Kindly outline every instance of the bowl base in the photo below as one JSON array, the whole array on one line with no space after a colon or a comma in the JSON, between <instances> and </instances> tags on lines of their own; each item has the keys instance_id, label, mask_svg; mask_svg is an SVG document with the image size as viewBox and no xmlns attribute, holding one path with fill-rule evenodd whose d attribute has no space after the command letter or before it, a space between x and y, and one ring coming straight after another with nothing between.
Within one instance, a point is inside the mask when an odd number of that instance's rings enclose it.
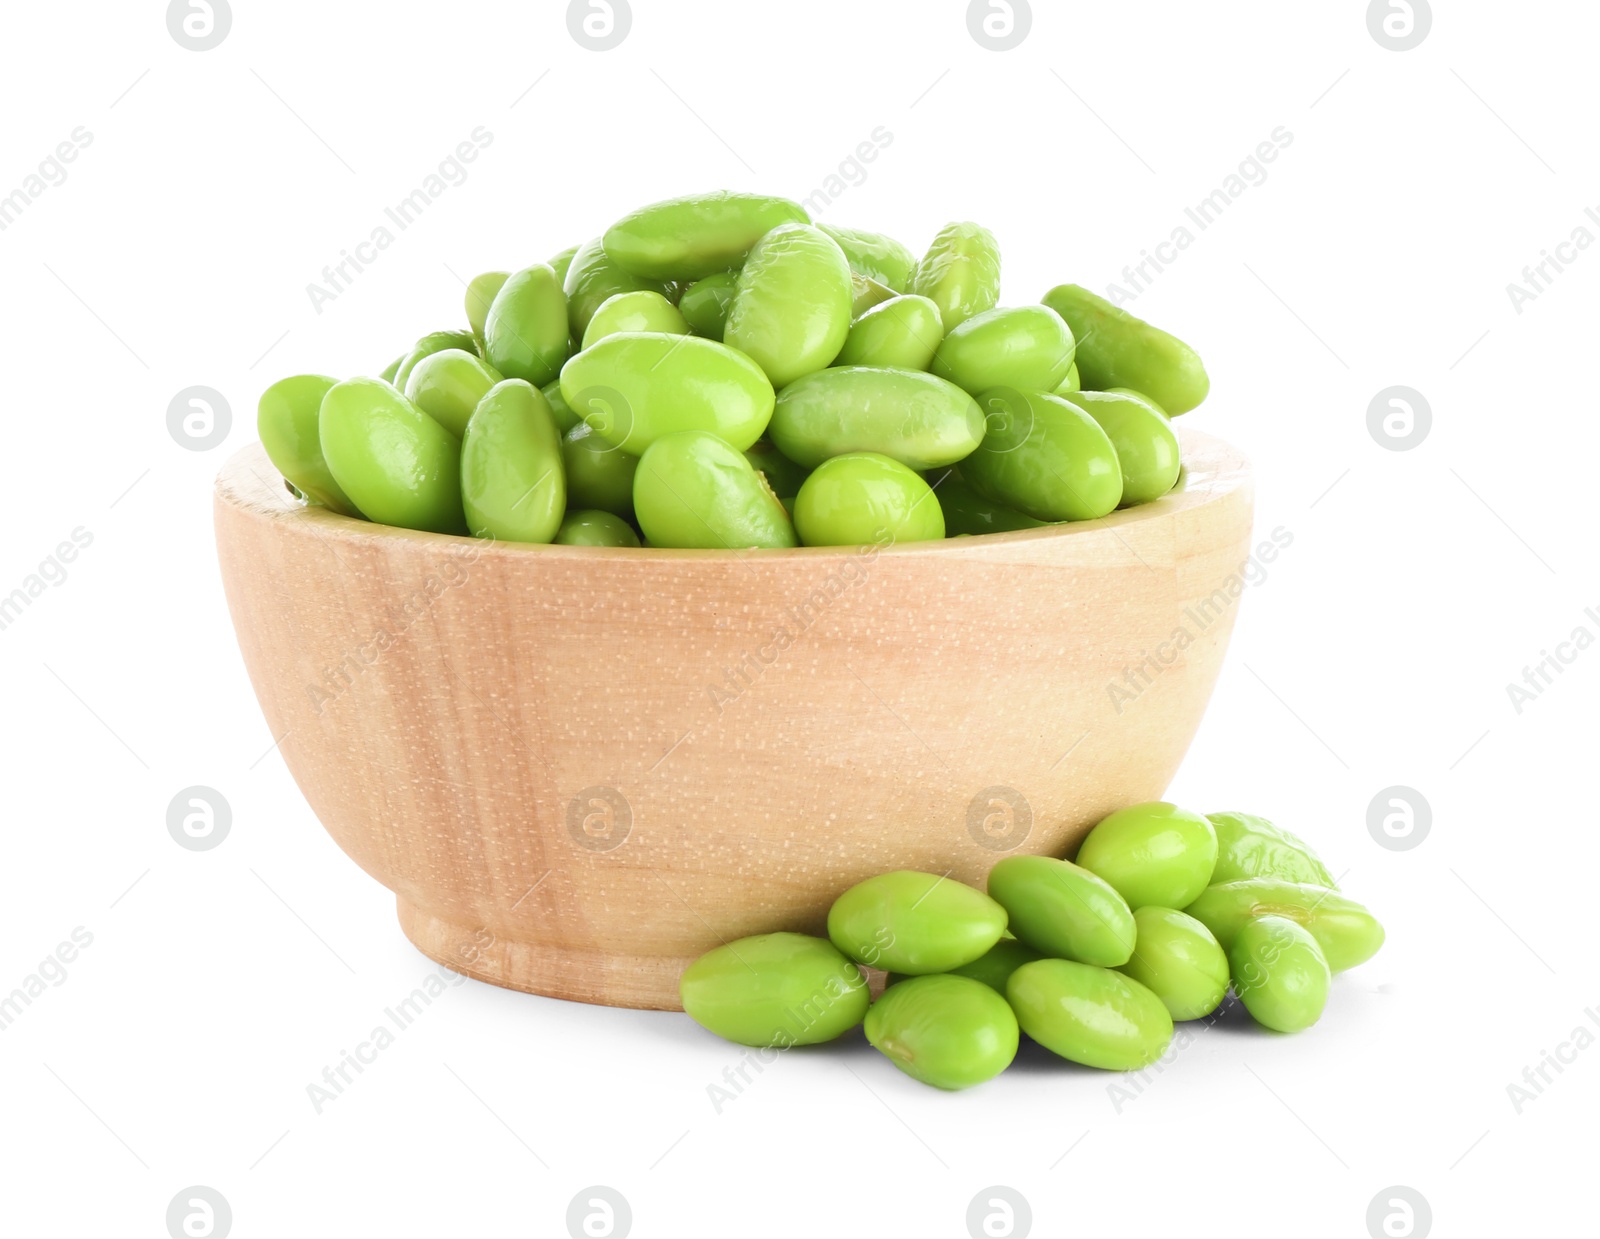
<instances>
[{"instance_id":1,"label":"bowl base","mask_svg":"<svg viewBox=\"0 0 1600 1239\"><path fill-rule=\"evenodd\" d=\"M644 956L560 948L544 944L509 939L491 930L444 920L399 897L396 907L403 934L426 956L456 972L491 984L538 995L587 1003L639 1009L681 1011L679 979L694 957Z\"/></svg>"}]
</instances>

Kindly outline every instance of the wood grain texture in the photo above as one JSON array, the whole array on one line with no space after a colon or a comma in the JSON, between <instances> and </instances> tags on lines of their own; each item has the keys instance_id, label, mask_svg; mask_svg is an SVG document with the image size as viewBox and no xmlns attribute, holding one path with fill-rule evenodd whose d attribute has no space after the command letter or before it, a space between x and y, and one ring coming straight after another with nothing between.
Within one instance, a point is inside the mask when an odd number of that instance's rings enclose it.
<instances>
[{"instance_id":1,"label":"wood grain texture","mask_svg":"<svg viewBox=\"0 0 1600 1239\"><path fill-rule=\"evenodd\" d=\"M242 653L271 733L310 805L341 848L398 896L401 927L427 956L474 977L526 991L612 1005L675 1009L680 970L706 949L739 936L782 929L821 932L832 898L859 879L896 867L934 871L982 886L988 867L1009 850L1062 854L1107 811L1162 795L1194 735L1224 656L1249 547L1251 497L1247 462L1221 441L1185 431L1186 488L1152 504L1073 526L883 548L722 552L523 546L390 529L298 505L258 445L233 456L216 480L215 521L223 579Z\"/></svg>"}]
</instances>

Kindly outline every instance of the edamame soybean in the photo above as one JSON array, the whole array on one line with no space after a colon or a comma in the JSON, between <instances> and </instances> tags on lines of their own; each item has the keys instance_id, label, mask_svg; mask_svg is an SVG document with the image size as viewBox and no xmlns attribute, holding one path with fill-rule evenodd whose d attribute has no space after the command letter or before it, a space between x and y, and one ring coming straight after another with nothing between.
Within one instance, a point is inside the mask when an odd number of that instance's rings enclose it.
<instances>
[{"instance_id":1,"label":"edamame soybean","mask_svg":"<svg viewBox=\"0 0 1600 1239\"><path fill-rule=\"evenodd\" d=\"M1328 888L1267 878L1253 878L1208 886L1184 911L1206 926L1226 950L1230 950L1242 927L1260 916L1280 916L1304 926L1317 941L1332 972L1341 972L1369 960L1382 946L1385 935L1381 925L1364 906Z\"/></svg>"},{"instance_id":2,"label":"edamame soybean","mask_svg":"<svg viewBox=\"0 0 1600 1239\"><path fill-rule=\"evenodd\" d=\"M1023 306L992 309L972 316L948 331L932 360L931 372L976 395L1000 385L1049 393L1061 384L1073 362L1075 343L1071 332L1060 316L1046 306Z\"/></svg>"},{"instance_id":3,"label":"edamame soybean","mask_svg":"<svg viewBox=\"0 0 1600 1239\"><path fill-rule=\"evenodd\" d=\"M1040 953L1018 939L1007 937L1000 940L987 952L972 962L950 970L951 974L981 982L1003 995L1011 974L1023 965L1043 957Z\"/></svg>"},{"instance_id":4,"label":"edamame soybean","mask_svg":"<svg viewBox=\"0 0 1600 1239\"><path fill-rule=\"evenodd\" d=\"M685 290L678 304L678 309L690 328L698 335L721 342L724 336L728 310L737 287L738 277L737 272L722 272L696 281Z\"/></svg>"},{"instance_id":5,"label":"edamame soybean","mask_svg":"<svg viewBox=\"0 0 1600 1239\"><path fill-rule=\"evenodd\" d=\"M550 266L559 281L565 287L566 276L574 258L580 247L573 246L559 252L547 260L546 265Z\"/></svg>"},{"instance_id":6,"label":"edamame soybean","mask_svg":"<svg viewBox=\"0 0 1600 1239\"><path fill-rule=\"evenodd\" d=\"M1315 1024L1325 1009L1331 983L1330 969L1316 938L1297 922L1280 916L1264 915L1241 926L1229 953L1234 987L1243 1005L1257 1022L1280 1033L1296 1032Z\"/></svg>"},{"instance_id":7,"label":"edamame soybean","mask_svg":"<svg viewBox=\"0 0 1600 1239\"><path fill-rule=\"evenodd\" d=\"M562 282L567 304L569 331L572 339L581 340L594 313L609 297L621 292L646 290L668 295L669 287L666 281L636 276L622 269L607 256L601 238L596 238L576 248Z\"/></svg>"},{"instance_id":8,"label":"edamame soybean","mask_svg":"<svg viewBox=\"0 0 1600 1239\"><path fill-rule=\"evenodd\" d=\"M540 387L558 375L568 354L567 305L561 286L550 266L540 264L511 274L494 298L485 325L485 359L505 377L518 378Z\"/></svg>"},{"instance_id":9,"label":"edamame soybean","mask_svg":"<svg viewBox=\"0 0 1600 1239\"><path fill-rule=\"evenodd\" d=\"M638 456L665 434L691 430L713 433L741 452L766 431L774 406L774 390L759 366L744 353L707 339L661 333L624 333L607 337L574 357L561 371L561 391L570 408L608 442Z\"/></svg>"},{"instance_id":10,"label":"edamame soybean","mask_svg":"<svg viewBox=\"0 0 1600 1239\"><path fill-rule=\"evenodd\" d=\"M806 479L795 498L793 520L800 542L807 546L894 544L943 539L945 532L943 512L927 483L914 471L886 455L865 452L843 454L824 461Z\"/></svg>"},{"instance_id":11,"label":"edamame soybean","mask_svg":"<svg viewBox=\"0 0 1600 1239\"><path fill-rule=\"evenodd\" d=\"M507 271L491 271L475 276L468 284L465 295L465 308L472 333L478 340L483 340L488 314L494 299L511 275Z\"/></svg>"},{"instance_id":12,"label":"edamame soybean","mask_svg":"<svg viewBox=\"0 0 1600 1239\"><path fill-rule=\"evenodd\" d=\"M1059 1056L1085 1065L1108 1070L1133 1071L1149 1066L1165 1053L1173 1033L1173 1019L1159 998L1146 987L1117 971L1063 959L1045 959L1017 968L1007 984L1007 996L1023 1032Z\"/></svg>"},{"instance_id":13,"label":"edamame soybean","mask_svg":"<svg viewBox=\"0 0 1600 1239\"><path fill-rule=\"evenodd\" d=\"M1294 834L1257 815L1234 812L1208 813L1218 838L1218 857L1210 884L1215 885L1253 878L1272 878L1294 883L1338 889L1333 876L1314 851Z\"/></svg>"},{"instance_id":14,"label":"edamame soybean","mask_svg":"<svg viewBox=\"0 0 1600 1239\"><path fill-rule=\"evenodd\" d=\"M1209 378L1197 354L1187 344L1076 284L1063 284L1051 289L1041 300L1067 322L1078 342L1076 360L1085 389L1103 391L1125 386L1148 396L1169 416L1178 416L1202 403L1209 391Z\"/></svg>"},{"instance_id":15,"label":"edamame soybean","mask_svg":"<svg viewBox=\"0 0 1600 1239\"><path fill-rule=\"evenodd\" d=\"M962 477L986 497L1043 521L1098 519L1115 510L1122 497L1122 476L1114 447L1103 429L1085 412L1061 398L1049 394L998 387L983 394L979 401L988 424L981 446L961 462Z\"/></svg>"},{"instance_id":16,"label":"edamame soybean","mask_svg":"<svg viewBox=\"0 0 1600 1239\"><path fill-rule=\"evenodd\" d=\"M832 238L844 253L851 270L898 293L906 292L916 266L915 258L906 246L885 234L819 223L818 227Z\"/></svg>"},{"instance_id":17,"label":"edamame soybean","mask_svg":"<svg viewBox=\"0 0 1600 1239\"><path fill-rule=\"evenodd\" d=\"M448 348L425 357L413 368L405 388L406 398L459 438L464 435L469 419L481 399L504 377L473 353Z\"/></svg>"},{"instance_id":18,"label":"edamame soybean","mask_svg":"<svg viewBox=\"0 0 1600 1239\"><path fill-rule=\"evenodd\" d=\"M855 320L834 365L838 367L858 366L923 371L928 370L943 338L943 328L937 307L926 297L903 294L873 306Z\"/></svg>"},{"instance_id":19,"label":"edamame soybean","mask_svg":"<svg viewBox=\"0 0 1600 1239\"><path fill-rule=\"evenodd\" d=\"M638 548L640 541L632 527L613 513L599 510L574 510L567 513L553 541L557 544L581 546Z\"/></svg>"},{"instance_id":20,"label":"edamame soybean","mask_svg":"<svg viewBox=\"0 0 1600 1239\"><path fill-rule=\"evenodd\" d=\"M889 456L914 469L939 468L967 458L984 438L983 415L976 400L956 386L928 373L863 367L842 367L818 371L787 386L777 401L767 433L785 457L811 468L834 456L852 452L874 452Z\"/></svg>"},{"instance_id":21,"label":"edamame soybean","mask_svg":"<svg viewBox=\"0 0 1600 1239\"><path fill-rule=\"evenodd\" d=\"M973 316L995 308L998 303L1000 283L1000 254L996 240L989 230L974 223L949 223L938 233L913 274L908 291L929 297L939 308L945 330L949 332Z\"/></svg>"},{"instance_id":22,"label":"edamame soybean","mask_svg":"<svg viewBox=\"0 0 1600 1239\"><path fill-rule=\"evenodd\" d=\"M952 470L951 474L932 486L943 512L947 536L976 535L1042 528L1046 523L994 502L981 495L961 478L958 471Z\"/></svg>"},{"instance_id":23,"label":"edamame soybean","mask_svg":"<svg viewBox=\"0 0 1600 1239\"><path fill-rule=\"evenodd\" d=\"M1117 970L1154 992L1176 1021L1198 1019L1216 1010L1225 997L1231 977L1227 954L1203 924L1182 912L1169 908L1143 905L1134 912L1136 935L1132 957Z\"/></svg>"},{"instance_id":24,"label":"edamame soybean","mask_svg":"<svg viewBox=\"0 0 1600 1239\"><path fill-rule=\"evenodd\" d=\"M580 422L566 432L561 441L561 457L565 474L569 502L576 508L604 510L625 519L633 516L633 486L639 462L637 458L608 443L594 432L590 426Z\"/></svg>"},{"instance_id":25,"label":"edamame soybean","mask_svg":"<svg viewBox=\"0 0 1600 1239\"><path fill-rule=\"evenodd\" d=\"M1115 447L1123 481L1122 508L1153 501L1168 493L1176 483L1181 463L1179 444L1168 417L1151 402L1134 393L1080 392L1071 395L1069 402L1089 414L1105 431Z\"/></svg>"},{"instance_id":26,"label":"edamame soybean","mask_svg":"<svg viewBox=\"0 0 1600 1239\"><path fill-rule=\"evenodd\" d=\"M795 547L796 535L785 508L740 451L712 433L690 430L658 437L639 460L633 491L635 516L648 543L654 547L727 549Z\"/></svg>"},{"instance_id":27,"label":"edamame soybean","mask_svg":"<svg viewBox=\"0 0 1600 1239\"><path fill-rule=\"evenodd\" d=\"M614 294L598 307L584 334L582 348L586 349L607 336L627 332L655 332L673 334L688 334L689 327L680 310L661 294L647 290Z\"/></svg>"},{"instance_id":28,"label":"edamame soybean","mask_svg":"<svg viewBox=\"0 0 1600 1239\"><path fill-rule=\"evenodd\" d=\"M904 1073L921 1082L946 1090L960 1090L985 1082L1004 1070L1014 1059L1019 1043L1018 1021L1006 999L988 985L955 974L913 977L887 990L865 1015L865 1031L868 1041Z\"/></svg>"},{"instance_id":29,"label":"edamame soybean","mask_svg":"<svg viewBox=\"0 0 1600 1239\"><path fill-rule=\"evenodd\" d=\"M466 426L461 452L461 491L469 530L476 536L525 543L548 543L556 536L566 508L567 494L559 437L543 393L522 379L508 379L495 385L476 406Z\"/></svg>"},{"instance_id":30,"label":"edamame soybean","mask_svg":"<svg viewBox=\"0 0 1600 1239\"><path fill-rule=\"evenodd\" d=\"M321 404L327 392L338 382L333 377L320 375L297 375L280 380L263 391L258 404L257 431L272 464L309 500L345 515L358 515L358 508L335 480L322 453L319 425Z\"/></svg>"},{"instance_id":31,"label":"edamame soybean","mask_svg":"<svg viewBox=\"0 0 1600 1239\"><path fill-rule=\"evenodd\" d=\"M846 340L852 317L851 273L842 252L829 236L809 224L785 223L771 229L756 243L740 273L724 332L724 342L755 359L776 389L832 363Z\"/></svg>"},{"instance_id":32,"label":"edamame soybean","mask_svg":"<svg viewBox=\"0 0 1600 1239\"><path fill-rule=\"evenodd\" d=\"M828 935L833 944L858 963L911 975L941 973L976 960L995 945L1006 928L1006 912L994 899L970 886L938 874L904 870L877 875L851 887L835 900L828 915Z\"/></svg>"},{"instance_id":33,"label":"edamame soybean","mask_svg":"<svg viewBox=\"0 0 1600 1239\"><path fill-rule=\"evenodd\" d=\"M319 415L319 439L324 457L335 481L365 517L380 523L425 531L458 534L467 532L460 486L460 444L456 437L381 379L355 378L336 383L324 396Z\"/></svg>"},{"instance_id":34,"label":"edamame soybean","mask_svg":"<svg viewBox=\"0 0 1600 1239\"><path fill-rule=\"evenodd\" d=\"M1053 394L1060 396L1068 396L1081 389L1081 377L1075 360L1068 370L1067 374L1060 384L1053 390Z\"/></svg>"},{"instance_id":35,"label":"edamame soybean","mask_svg":"<svg viewBox=\"0 0 1600 1239\"><path fill-rule=\"evenodd\" d=\"M830 1041L862 1022L870 1002L867 985L856 966L827 941L803 934L783 932L744 938L707 952L686 969L680 981L680 997L685 1010L697 1023L729 1041L756 1047L785 1047Z\"/></svg>"},{"instance_id":36,"label":"edamame soybean","mask_svg":"<svg viewBox=\"0 0 1600 1239\"><path fill-rule=\"evenodd\" d=\"M558 432L564 435L579 423L580 419L567 403L560 390L560 380L557 378L542 386L541 390L551 410Z\"/></svg>"},{"instance_id":37,"label":"edamame soybean","mask_svg":"<svg viewBox=\"0 0 1600 1239\"><path fill-rule=\"evenodd\" d=\"M1153 802L1120 809L1101 820L1084 839L1077 856L1077 864L1104 879L1135 909L1149 905L1180 909L1194 901L1210 882L1218 851L1214 828L1206 817L1165 802Z\"/></svg>"},{"instance_id":38,"label":"edamame soybean","mask_svg":"<svg viewBox=\"0 0 1600 1239\"><path fill-rule=\"evenodd\" d=\"M1135 924L1132 911L1119 893L1100 877L1071 862L1043 856L1019 855L1006 857L994 865L988 877L988 893L1006 909L1012 934L1045 955L1108 967L1127 963L1135 944Z\"/></svg>"},{"instance_id":39,"label":"edamame soybean","mask_svg":"<svg viewBox=\"0 0 1600 1239\"><path fill-rule=\"evenodd\" d=\"M457 349L471 353L477 351L477 341L472 331L439 331L421 337L404 356L388 380L399 391L403 393L412 370L424 358L434 353L451 349Z\"/></svg>"},{"instance_id":40,"label":"edamame soybean","mask_svg":"<svg viewBox=\"0 0 1600 1239\"><path fill-rule=\"evenodd\" d=\"M740 266L752 248L771 230L787 223L810 224L808 213L798 203L782 198L737 191L717 191L664 200L635 210L611 226L602 238L606 256L622 270L639 277L664 280L695 280Z\"/></svg>"}]
</instances>

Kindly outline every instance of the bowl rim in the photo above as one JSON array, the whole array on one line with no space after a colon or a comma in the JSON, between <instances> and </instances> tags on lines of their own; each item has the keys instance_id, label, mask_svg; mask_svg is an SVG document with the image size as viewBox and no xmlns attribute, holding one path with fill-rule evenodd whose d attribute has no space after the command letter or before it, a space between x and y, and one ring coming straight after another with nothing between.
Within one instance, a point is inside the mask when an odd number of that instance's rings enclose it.
<instances>
[{"instance_id":1,"label":"bowl rim","mask_svg":"<svg viewBox=\"0 0 1600 1239\"><path fill-rule=\"evenodd\" d=\"M977 547L1015 547L1109 532L1121 541L1120 529L1192 510L1252 487L1250 462L1243 453L1215 435L1176 425L1183 465L1178 487L1155 501L1116 510L1104 518L1048 524L1039 528L913 542L812 547L716 549L702 548L600 547L515 542L383 525L294 499L259 441L238 449L223 463L214 480L214 501L218 508L236 508L260 518L301 528L320 538L412 544L422 548L471 548L475 555L537 556L546 560L597 562L628 560L646 563L679 562L776 562L796 559L845 561L869 553L902 556L962 555Z\"/></svg>"}]
</instances>

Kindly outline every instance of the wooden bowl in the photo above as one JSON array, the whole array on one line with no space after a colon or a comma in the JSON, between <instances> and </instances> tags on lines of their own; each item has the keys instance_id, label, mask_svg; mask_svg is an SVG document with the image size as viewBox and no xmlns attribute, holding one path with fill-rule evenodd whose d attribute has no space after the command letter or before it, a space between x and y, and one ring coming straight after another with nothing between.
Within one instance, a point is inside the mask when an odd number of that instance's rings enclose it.
<instances>
[{"instance_id":1,"label":"wooden bowl","mask_svg":"<svg viewBox=\"0 0 1600 1239\"><path fill-rule=\"evenodd\" d=\"M989 866L1012 849L1061 855L1107 811L1162 796L1197 728L1224 655L1248 550L1252 497L1246 460L1218 439L1184 432L1185 489L1098 522L879 549L823 548L735 553L498 544L374 525L295 502L258 444L235 454L216 479L215 518L222 574L241 650L269 728L300 788L332 837L362 868L397 894L401 928L427 956L474 977L530 992L621 1006L677 1009L680 971L704 950L742 936L783 929L822 933L829 903L853 882L898 867L938 872L982 887Z\"/></svg>"}]
</instances>

